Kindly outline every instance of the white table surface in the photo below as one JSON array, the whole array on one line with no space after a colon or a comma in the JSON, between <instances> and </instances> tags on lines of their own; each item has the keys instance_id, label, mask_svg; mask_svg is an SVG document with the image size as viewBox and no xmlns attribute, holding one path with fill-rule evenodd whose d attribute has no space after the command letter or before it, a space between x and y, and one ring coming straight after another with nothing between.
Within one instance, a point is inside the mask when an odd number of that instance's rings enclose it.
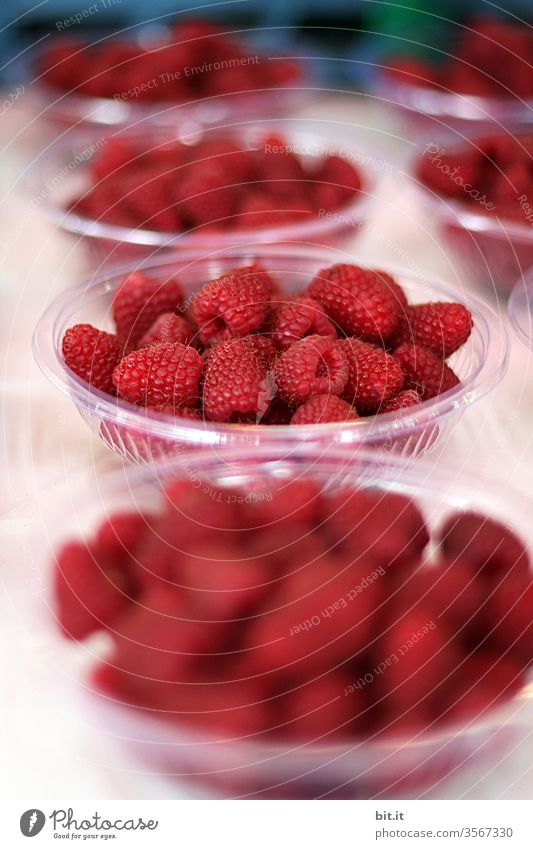
<instances>
[{"instance_id":1,"label":"white table surface","mask_svg":"<svg viewBox=\"0 0 533 849\"><path fill-rule=\"evenodd\" d=\"M113 739L109 738L77 704L61 668L62 655L52 648L49 634L34 612L36 598L42 606L43 577L35 542L45 523L60 524L61 517L52 513L58 493L86 486L95 474L120 464L116 458L92 436L70 403L51 388L33 363L30 345L33 326L46 304L64 287L82 279L88 265L82 249L56 231L22 193L22 178L44 138L24 98L0 122L0 362L2 366L3 412L0 434L0 459L3 471L0 491L0 749L3 768L0 772L0 795L4 798L186 798L187 789L146 773ZM357 241L353 254L362 260L401 265L445 279L467 290L470 284L438 242L433 222L423 217L395 164L410 140L404 129L368 99L347 95L333 95L303 109L300 117L319 119L323 131L341 131L356 140L361 139L391 164L380 191L382 202L366 232ZM512 337L510 370L496 391L468 411L430 462L452 463L460 469L480 469L501 476L527 495L532 492L533 375L530 354ZM467 770L429 794L432 798L533 798L533 740L513 750L488 773L483 768ZM505 323L505 299L494 303Z\"/></svg>"}]
</instances>

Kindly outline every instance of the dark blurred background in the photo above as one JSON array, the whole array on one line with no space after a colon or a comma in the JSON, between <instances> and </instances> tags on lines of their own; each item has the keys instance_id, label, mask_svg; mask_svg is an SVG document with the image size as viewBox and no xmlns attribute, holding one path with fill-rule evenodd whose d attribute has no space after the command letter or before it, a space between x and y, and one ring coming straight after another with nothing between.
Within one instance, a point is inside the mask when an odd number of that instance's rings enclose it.
<instances>
[{"instance_id":1,"label":"dark blurred background","mask_svg":"<svg viewBox=\"0 0 533 849\"><path fill-rule=\"evenodd\" d=\"M378 0L233 0L217 3L199 1L194 6L188 0L53 0L0 0L0 85L27 77L28 57L34 43L48 40L51 35L98 35L115 29L141 32L147 36L160 34L171 20L186 17L208 17L233 27L258 30L257 40L266 47L271 45L288 53L295 52L314 58L320 66L320 78L329 85L353 84L364 80L366 63L385 52L398 52L408 43L421 50L445 44L455 23L479 16L529 19L533 11L533 0L508 0L497 5L485 0L449 0L437 3L433 0L405 0L397 3ZM72 15L82 19L69 21Z\"/></svg>"}]
</instances>

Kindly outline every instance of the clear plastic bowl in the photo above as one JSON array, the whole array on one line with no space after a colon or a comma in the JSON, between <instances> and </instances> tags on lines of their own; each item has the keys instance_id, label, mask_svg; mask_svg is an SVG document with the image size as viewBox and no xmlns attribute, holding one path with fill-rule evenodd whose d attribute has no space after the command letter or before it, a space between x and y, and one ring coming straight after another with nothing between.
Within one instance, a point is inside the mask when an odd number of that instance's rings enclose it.
<instances>
[{"instance_id":1,"label":"clear plastic bowl","mask_svg":"<svg viewBox=\"0 0 533 849\"><path fill-rule=\"evenodd\" d=\"M435 222L449 254L457 259L473 282L483 288L508 295L516 282L533 264L533 226L501 218L494 214L483 212L480 207L472 207L457 200L438 194L420 181L416 169L421 153L415 157L411 158L408 167L408 173L429 216ZM445 145L446 152L451 153L465 147L464 139L462 144L452 143ZM478 137L476 133L467 143L475 144Z\"/></svg>"},{"instance_id":2,"label":"clear plastic bowl","mask_svg":"<svg viewBox=\"0 0 533 849\"><path fill-rule=\"evenodd\" d=\"M355 145L339 136L328 136L315 132L308 123L291 119L274 123L251 122L214 130L198 130L175 136L189 145L204 136L229 137L242 141L243 149L250 149L263 142L267 133L281 134L305 163L332 154L340 154L355 166L361 178L362 188L349 203L328 215L312 217L304 221L274 226L249 229L236 228L218 232L189 231L181 234L160 232L141 228L127 228L84 217L65 209L68 204L87 190L90 184L88 164L101 145L102 140L89 135L73 136L66 142L55 145L37 159L28 172L27 190L33 198L40 198L39 207L61 232L71 234L92 253L93 260L102 264L148 257L163 249L187 248L202 251L210 248L236 246L242 244L304 242L328 246L341 244L357 236L367 216L368 207L373 199L378 175L377 166L373 166L374 158ZM169 140L167 132L158 133L156 128L150 127L150 139L154 147ZM126 130L128 137L138 137L146 145L146 135Z\"/></svg>"},{"instance_id":3,"label":"clear plastic bowl","mask_svg":"<svg viewBox=\"0 0 533 849\"><path fill-rule=\"evenodd\" d=\"M533 352L533 265L525 275L516 282L508 302L508 310L513 328L520 341Z\"/></svg>"},{"instance_id":4,"label":"clear plastic bowl","mask_svg":"<svg viewBox=\"0 0 533 849\"><path fill-rule=\"evenodd\" d=\"M301 75L292 82L274 87L217 95L195 100L164 100L149 102L137 100L133 98L123 100L85 95L74 90L66 92L48 84L37 75L32 81L30 92L39 119L45 121L56 135L81 127L92 128L97 131L103 128L134 127L149 125L162 128L189 130L199 126L212 126L254 118L275 118L301 107L302 101L310 92L314 93L317 82L313 67L309 61L296 55ZM247 34L245 45L260 58L277 59L278 53L267 49L262 31L255 37ZM44 50L40 45L32 51L31 62L35 68ZM117 90L121 89L120 80L117 74Z\"/></svg>"},{"instance_id":5,"label":"clear plastic bowl","mask_svg":"<svg viewBox=\"0 0 533 849\"><path fill-rule=\"evenodd\" d=\"M409 456L426 452L451 429L467 407L493 389L506 371L508 343L506 331L492 308L476 298L466 297L445 284L427 279L417 279L396 267L382 266L403 286L410 302L438 300L463 302L473 314L474 328L469 340L449 361L463 383L439 396L407 410L360 419L349 423L332 423L309 426L222 424L184 419L173 421L111 397L93 389L66 368L61 353L62 338L68 327L81 321L91 323L103 330L112 330L111 303L114 290L124 275L133 269L142 268L153 279L164 280L176 275L183 283L186 299L205 282L235 267L257 261L273 274L284 292L295 293L305 288L316 272L335 263L357 261L343 251L294 246L260 246L216 252L204 256L179 254L173 259L163 257L136 265L130 265L101 273L80 286L64 292L50 305L37 326L34 338L34 355L42 371L55 387L70 397L89 426L115 451L133 462L147 461L181 451L186 447L246 445L250 447L268 447L276 453L303 443L326 447L334 443L350 443L353 447L370 444Z\"/></svg>"},{"instance_id":6,"label":"clear plastic bowl","mask_svg":"<svg viewBox=\"0 0 533 849\"><path fill-rule=\"evenodd\" d=\"M155 774L192 787L187 794L227 797L298 798L335 798L412 797L434 787L466 766L491 768L531 730L533 686L525 686L517 696L485 715L460 725L431 727L407 737L373 737L328 745L280 743L203 734L177 722L167 723L155 711L132 706L95 687L87 673L99 657L107 657L106 640L76 648L86 661L71 673L72 647L64 646L65 661L57 660L58 667L75 682L78 703L89 713L91 733L118 744L139 759L140 769L148 782ZM401 493L416 499L431 530L438 528L452 511L474 509L506 522L522 536L531 525L528 499L510 491L508 483L485 480L473 471L465 474L461 467L434 467L420 461L406 467L399 459L371 451L360 451L354 464L353 453L340 446L325 454L303 445L289 457L273 461L268 450L233 450L225 454L195 453L186 458L100 477L97 486L79 488L54 505L56 521L46 521L47 539L37 550L45 553L48 570L58 543L93 530L98 520L116 510L141 509L150 512L161 503L161 485L180 475L218 489L230 486L260 488L262 492L305 473L329 488L353 483ZM532 542L529 532L524 541Z\"/></svg>"},{"instance_id":7,"label":"clear plastic bowl","mask_svg":"<svg viewBox=\"0 0 533 849\"><path fill-rule=\"evenodd\" d=\"M411 129L415 128L420 133L433 133L446 131L469 132L482 128L487 129L498 127L509 127L533 121L533 100L523 100L517 96L506 98L488 97L457 93L433 86L410 84L403 82L384 70L379 70L371 75L369 87L370 93L385 104L394 108L402 121Z\"/></svg>"}]
</instances>

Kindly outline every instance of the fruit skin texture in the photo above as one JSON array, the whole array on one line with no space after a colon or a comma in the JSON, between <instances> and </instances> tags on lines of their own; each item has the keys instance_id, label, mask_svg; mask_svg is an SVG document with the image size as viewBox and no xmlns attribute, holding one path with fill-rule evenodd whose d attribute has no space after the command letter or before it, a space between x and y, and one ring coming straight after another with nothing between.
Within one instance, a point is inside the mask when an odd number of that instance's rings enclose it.
<instances>
[{"instance_id":1,"label":"fruit skin texture","mask_svg":"<svg viewBox=\"0 0 533 849\"><path fill-rule=\"evenodd\" d=\"M344 422L358 419L357 411L349 404L336 396L328 395L317 395L311 397L300 406L293 415L290 421L291 425L307 425L331 422Z\"/></svg>"},{"instance_id":2,"label":"fruit skin texture","mask_svg":"<svg viewBox=\"0 0 533 849\"><path fill-rule=\"evenodd\" d=\"M164 282L149 279L140 272L133 272L124 279L116 290L113 299L112 310L118 336L128 351L134 349L159 315L163 313L177 311L183 300L182 288L177 280L171 279Z\"/></svg>"},{"instance_id":3,"label":"fruit skin texture","mask_svg":"<svg viewBox=\"0 0 533 849\"><path fill-rule=\"evenodd\" d=\"M161 313L139 342L139 347L143 347L158 342L180 342L187 345L192 341L195 334L195 329L184 317L171 312Z\"/></svg>"},{"instance_id":4,"label":"fruit skin texture","mask_svg":"<svg viewBox=\"0 0 533 849\"><path fill-rule=\"evenodd\" d=\"M398 393L402 389L404 382L404 375L397 360L382 349L357 339L350 339L340 340L338 344L345 356L348 364L348 380L343 392L343 397L357 408L361 413L371 413L377 410L381 404Z\"/></svg>"},{"instance_id":5,"label":"fruit skin texture","mask_svg":"<svg viewBox=\"0 0 533 849\"><path fill-rule=\"evenodd\" d=\"M258 266L248 266L228 273L206 284L195 296L191 305L192 315L199 328L199 338L202 343L212 345L236 336L245 336L259 329L267 316L273 287L272 281L267 273Z\"/></svg>"},{"instance_id":6,"label":"fruit skin texture","mask_svg":"<svg viewBox=\"0 0 533 849\"><path fill-rule=\"evenodd\" d=\"M337 396L341 394L348 378L348 364L339 344L329 338L315 335L304 338L293 344L279 357L274 366L274 374L280 397L291 404L298 405L313 395L331 394Z\"/></svg>"},{"instance_id":7,"label":"fruit skin texture","mask_svg":"<svg viewBox=\"0 0 533 849\"><path fill-rule=\"evenodd\" d=\"M113 381L119 396L132 403L147 406L173 405L175 407L193 407L199 399L199 381L204 363L200 355L194 348L177 343L158 343L132 352L122 359L113 372Z\"/></svg>"},{"instance_id":8,"label":"fruit skin texture","mask_svg":"<svg viewBox=\"0 0 533 849\"><path fill-rule=\"evenodd\" d=\"M112 379L113 370L121 358L121 347L116 336L99 330L88 324L77 324L66 331L62 343L62 352L66 365L78 376L97 389L110 394L115 394Z\"/></svg>"},{"instance_id":9,"label":"fruit skin texture","mask_svg":"<svg viewBox=\"0 0 533 849\"><path fill-rule=\"evenodd\" d=\"M386 280L382 280L379 272L346 264L339 264L319 271L308 288L308 295L322 305L328 316L348 335L354 335L369 341L381 344L392 336L400 320L401 307L397 294L391 289Z\"/></svg>"},{"instance_id":10,"label":"fruit skin texture","mask_svg":"<svg viewBox=\"0 0 533 849\"><path fill-rule=\"evenodd\" d=\"M207 361L203 391L204 410L206 417L213 421L227 422L236 414L250 414L255 417L264 412L268 405L268 397L265 371L253 346L244 339L236 339L220 343L210 353Z\"/></svg>"},{"instance_id":11,"label":"fruit skin texture","mask_svg":"<svg viewBox=\"0 0 533 849\"><path fill-rule=\"evenodd\" d=\"M406 377L405 388L417 391L423 400L427 400L447 391L460 383L452 369L440 358L431 351L419 345L404 343L394 350L394 356L398 361Z\"/></svg>"},{"instance_id":12,"label":"fruit skin texture","mask_svg":"<svg viewBox=\"0 0 533 849\"><path fill-rule=\"evenodd\" d=\"M451 355L467 341L472 329L472 318L468 309L461 304L457 303L436 302L408 306L398 328L394 338L397 346L403 343L414 343L422 346L444 359Z\"/></svg>"},{"instance_id":13,"label":"fruit skin texture","mask_svg":"<svg viewBox=\"0 0 533 849\"><path fill-rule=\"evenodd\" d=\"M284 349L288 347L294 342L311 333L336 339L337 333L335 327L328 319L321 305L312 299L304 297L299 297L281 303L275 309L271 322L271 334L273 339L279 347Z\"/></svg>"}]
</instances>

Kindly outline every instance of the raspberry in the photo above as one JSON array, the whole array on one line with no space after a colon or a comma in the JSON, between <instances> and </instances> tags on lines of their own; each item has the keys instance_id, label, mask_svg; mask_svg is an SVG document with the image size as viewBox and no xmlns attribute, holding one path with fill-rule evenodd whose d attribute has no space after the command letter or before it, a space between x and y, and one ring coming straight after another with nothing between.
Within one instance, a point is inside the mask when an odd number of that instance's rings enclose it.
<instances>
[{"instance_id":1,"label":"raspberry","mask_svg":"<svg viewBox=\"0 0 533 849\"><path fill-rule=\"evenodd\" d=\"M327 337L312 335L292 344L277 360L274 367L274 373L280 397L289 403L297 405L313 395L322 395L327 394L340 395L348 378L348 366L344 355L338 343Z\"/></svg>"},{"instance_id":2,"label":"raspberry","mask_svg":"<svg viewBox=\"0 0 533 849\"><path fill-rule=\"evenodd\" d=\"M175 313L167 312L161 314L154 322L138 343L138 347L141 348L159 342L173 343L174 342L180 342L187 345L192 341L195 334L195 330L189 321Z\"/></svg>"},{"instance_id":3,"label":"raspberry","mask_svg":"<svg viewBox=\"0 0 533 849\"><path fill-rule=\"evenodd\" d=\"M353 726L358 715L363 710L363 706L355 695L346 698L345 691L350 683L349 676L336 672L331 672L317 680L312 681L292 691L286 699L284 717L288 724L280 730L283 734L303 741L323 743L322 737L345 739L353 733Z\"/></svg>"},{"instance_id":4,"label":"raspberry","mask_svg":"<svg viewBox=\"0 0 533 849\"><path fill-rule=\"evenodd\" d=\"M313 334L335 338L337 334L334 326L329 320L320 304L310 298L298 297L281 303L275 309L271 321L270 329L272 337L279 347L286 348L294 342L308 335Z\"/></svg>"},{"instance_id":5,"label":"raspberry","mask_svg":"<svg viewBox=\"0 0 533 849\"><path fill-rule=\"evenodd\" d=\"M533 662L533 582L521 574L512 574L500 583L488 600L490 631L490 639L496 643L500 649L517 655L528 665Z\"/></svg>"},{"instance_id":6,"label":"raspberry","mask_svg":"<svg viewBox=\"0 0 533 849\"><path fill-rule=\"evenodd\" d=\"M320 183L332 185L335 189L337 194L336 206L340 206L355 195L361 188L361 184L358 173L350 163L342 157L335 155L330 155L323 160L313 178Z\"/></svg>"},{"instance_id":7,"label":"raspberry","mask_svg":"<svg viewBox=\"0 0 533 849\"><path fill-rule=\"evenodd\" d=\"M354 265L340 264L322 270L315 276L308 289L308 295L320 303L330 318L348 334L362 337L369 341L382 342L390 337L396 328L400 317L400 308L397 296L381 278L379 272L360 268Z\"/></svg>"},{"instance_id":8,"label":"raspberry","mask_svg":"<svg viewBox=\"0 0 533 849\"><path fill-rule=\"evenodd\" d=\"M294 682L309 669L314 673L331 668L352 658L363 650L370 635L380 592L378 581L370 582L362 592L352 592L368 574L367 566L361 563L343 568L334 560L325 556L318 562L310 563L284 580L279 592L257 616L250 628L247 638L247 651L258 672L262 670L289 675Z\"/></svg>"},{"instance_id":9,"label":"raspberry","mask_svg":"<svg viewBox=\"0 0 533 849\"><path fill-rule=\"evenodd\" d=\"M344 389L343 397L352 404L362 413L371 413L376 411L382 403L387 401L401 390L404 382L404 376L400 366L395 358L380 348L353 338L342 340L338 343L346 358L348 365L348 380Z\"/></svg>"},{"instance_id":10,"label":"raspberry","mask_svg":"<svg viewBox=\"0 0 533 849\"><path fill-rule=\"evenodd\" d=\"M224 227L226 220L232 215L235 205L235 190L226 184L227 179L220 168L213 168L200 177L193 173L183 179L179 184L179 213L194 226L199 226L213 222L217 223L220 227ZM206 164L202 162L205 173Z\"/></svg>"},{"instance_id":11,"label":"raspberry","mask_svg":"<svg viewBox=\"0 0 533 849\"><path fill-rule=\"evenodd\" d=\"M268 405L268 398L265 372L261 365L252 345L246 339L236 339L221 343L212 349L207 362L203 391L204 411L209 420L222 422L230 420L236 414L252 414L260 417Z\"/></svg>"},{"instance_id":12,"label":"raspberry","mask_svg":"<svg viewBox=\"0 0 533 849\"><path fill-rule=\"evenodd\" d=\"M126 568L114 559L100 552L97 546L76 542L66 544L57 554L54 588L58 621L65 635L72 639L80 640L97 630L112 624L129 600L128 595L130 580Z\"/></svg>"},{"instance_id":13,"label":"raspberry","mask_svg":"<svg viewBox=\"0 0 533 849\"><path fill-rule=\"evenodd\" d=\"M336 396L328 395L317 395L312 396L297 409L289 422L293 425L307 425L331 422L346 422L358 419L357 411L349 404Z\"/></svg>"},{"instance_id":14,"label":"raspberry","mask_svg":"<svg viewBox=\"0 0 533 849\"><path fill-rule=\"evenodd\" d=\"M258 334L245 337L247 342L253 349L261 366L267 371L271 368L277 356L278 351L273 339L269 336Z\"/></svg>"},{"instance_id":15,"label":"raspberry","mask_svg":"<svg viewBox=\"0 0 533 849\"><path fill-rule=\"evenodd\" d=\"M386 413L400 411L407 409L420 404L422 400L419 394L413 390L405 390L386 401L380 406L379 411L381 413Z\"/></svg>"},{"instance_id":16,"label":"raspberry","mask_svg":"<svg viewBox=\"0 0 533 849\"><path fill-rule=\"evenodd\" d=\"M415 503L404 496L395 493L366 490L342 489L329 497L327 510L329 518L327 532L332 544L347 557L363 558L373 564L383 566L394 575L398 570L402 572L417 565L429 540L429 533L424 519Z\"/></svg>"},{"instance_id":17,"label":"raspberry","mask_svg":"<svg viewBox=\"0 0 533 849\"><path fill-rule=\"evenodd\" d=\"M527 549L513 531L501 523L480 514L467 512L452 515L444 525L438 537L443 551L448 558L456 557L467 561L477 570L488 576L504 576L512 572L523 575L529 575L530 563Z\"/></svg>"},{"instance_id":18,"label":"raspberry","mask_svg":"<svg viewBox=\"0 0 533 849\"><path fill-rule=\"evenodd\" d=\"M419 345L405 343L396 348L394 355L398 361L406 377L405 383L406 389L412 389L419 393L423 401L427 400L447 391L460 384L459 379L448 365L431 351Z\"/></svg>"},{"instance_id":19,"label":"raspberry","mask_svg":"<svg viewBox=\"0 0 533 849\"><path fill-rule=\"evenodd\" d=\"M445 718L450 721L458 722L471 722L485 711L496 706L502 699L511 697L525 684L522 667L512 658L502 658L488 651L477 651L475 655L466 658L457 669L456 673L446 685L446 692L449 708Z\"/></svg>"},{"instance_id":20,"label":"raspberry","mask_svg":"<svg viewBox=\"0 0 533 849\"><path fill-rule=\"evenodd\" d=\"M143 406L155 406L171 404L175 407L196 405L199 395L199 381L203 366L202 358L194 348L177 343L158 343L133 352L124 357L114 370L113 381L119 395L129 402Z\"/></svg>"},{"instance_id":21,"label":"raspberry","mask_svg":"<svg viewBox=\"0 0 533 849\"><path fill-rule=\"evenodd\" d=\"M383 637L379 647L380 657L392 660L381 681L391 710L394 714L415 708L420 704L431 698L442 684L446 687L451 678L457 663L457 655L450 642L450 635L430 608L420 603L415 610L396 621Z\"/></svg>"},{"instance_id":22,"label":"raspberry","mask_svg":"<svg viewBox=\"0 0 533 849\"><path fill-rule=\"evenodd\" d=\"M177 280L173 279L162 282L145 277L142 272L134 272L126 277L117 288L113 298L112 309L118 337L129 349L135 348L139 341L150 328L157 317L163 313L177 310L181 304L183 296L181 287Z\"/></svg>"},{"instance_id":23,"label":"raspberry","mask_svg":"<svg viewBox=\"0 0 533 849\"><path fill-rule=\"evenodd\" d=\"M244 336L259 329L267 316L273 285L272 281L266 271L255 264L229 272L205 285L194 297L191 307L192 315L199 328L199 338L205 344L213 344L237 336Z\"/></svg>"},{"instance_id":24,"label":"raspberry","mask_svg":"<svg viewBox=\"0 0 533 849\"><path fill-rule=\"evenodd\" d=\"M66 365L79 377L97 389L110 394L115 394L112 379L113 370L121 358L121 350L118 340L114 335L98 330L89 324L78 324L66 330L62 343L62 352Z\"/></svg>"},{"instance_id":25,"label":"raspberry","mask_svg":"<svg viewBox=\"0 0 533 849\"><path fill-rule=\"evenodd\" d=\"M459 303L452 303L438 302L434 303L418 304L407 308L394 337L395 346L405 343L417 344L422 346L444 359L452 354L465 343L471 333L472 325L472 318L468 309Z\"/></svg>"},{"instance_id":26,"label":"raspberry","mask_svg":"<svg viewBox=\"0 0 533 849\"><path fill-rule=\"evenodd\" d=\"M149 533L151 518L142 514L128 513L124 512L113 514L104 520L98 529L95 540L98 550L115 559L124 559L134 556L145 534Z\"/></svg>"},{"instance_id":27,"label":"raspberry","mask_svg":"<svg viewBox=\"0 0 533 849\"><path fill-rule=\"evenodd\" d=\"M157 405L147 406L146 409L162 415L174 418L183 418L197 420L202 420L202 414L199 409L190 407L176 407L172 404L163 404L161 405Z\"/></svg>"},{"instance_id":28,"label":"raspberry","mask_svg":"<svg viewBox=\"0 0 533 849\"><path fill-rule=\"evenodd\" d=\"M247 229L280 227L300 220L310 215L310 209L305 206L298 205L289 209L285 208L281 201L265 194L258 193L246 195L238 206L238 214L235 221L236 226Z\"/></svg>"}]
</instances>

